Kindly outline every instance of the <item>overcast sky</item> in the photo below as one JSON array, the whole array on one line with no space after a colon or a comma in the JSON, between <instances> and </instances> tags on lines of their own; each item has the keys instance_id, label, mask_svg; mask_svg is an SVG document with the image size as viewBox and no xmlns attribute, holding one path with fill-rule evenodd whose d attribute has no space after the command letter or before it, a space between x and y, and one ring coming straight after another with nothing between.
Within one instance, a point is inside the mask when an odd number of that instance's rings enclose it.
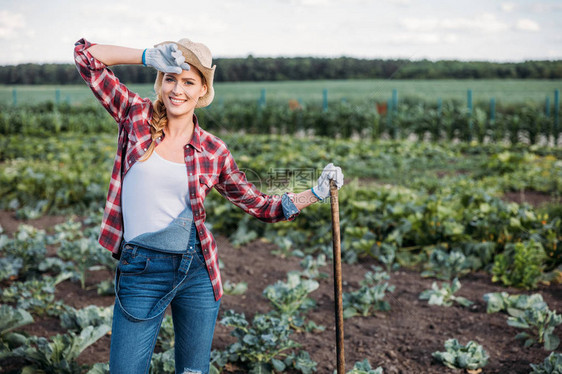
<instances>
[{"instance_id":1,"label":"overcast sky","mask_svg":"<svg viewBox=\"0 0 562 374\"><path fill-rule=\"evenodd\" d=\"M144 48L165 40L176 40L185 37L208 44L215 57L262 56L349 56L365 58L450 59L504 61L519 61L531 59L562 59L562 0L519 0L505 1L483 0L392 0L379 1L359 0L209 0L200 1L112 0L0 0L0 65L34 62L71 62L73 43L82 37L94 42Z\"/></svg>"}]
</instances>

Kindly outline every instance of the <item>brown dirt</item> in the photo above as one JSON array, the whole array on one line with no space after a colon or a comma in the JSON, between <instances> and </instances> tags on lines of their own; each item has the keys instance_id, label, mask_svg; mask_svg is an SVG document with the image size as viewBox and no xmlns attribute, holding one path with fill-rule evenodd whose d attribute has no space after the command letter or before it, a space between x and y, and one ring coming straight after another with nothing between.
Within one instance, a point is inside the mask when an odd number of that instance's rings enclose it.
<instances>
[{"instance_id":1,"label":"brown dirt","mask_svg":"<svg viewBox=\"0 0 562 374\"><path fill-rule=\"evenodd\" d=\"M505 192L502 198L507 201L511 202L515 202L519 204L527 203L534 207L539 207L545 204L553 204L555 203L560 204L560 199L556 197L546 193L529 190L525 190L518 192Z\"/></svg>"},{"instance_id":2,"label":"brown dirt","mask_svg":"<svg viewBox=\"0 0 562 374\"><path fill-rule=\"evenodd\" d=\"M492 283L489 274L473 273L461 279L462 287L458 294L476 302L471 308L429 306L425 300L418 300L419 293L431 287L433 279L422 278L417 270L401 269L392 273L389 282L397 288L387 297L392 309L366 318L356 317L344 321L346 366L349 371L355 362L367 358L373 367L383 366L385 374L402 373L459 373L460 371L446 368L432 359L432 352L444 350L443 343L449 338L456 338L463 344L473 340L483 345L491 358L483 373L529 373L529 364L542 362L549 353L537 345L526 349L514 336L520 331L507 325L505 313L486 314L486 305L482 298L485 293L503 291L517 294L525 293L518 289L508 288ZM282 258L271 253L275 246L260 239L236 249L223 237L217 236L220 255L225 266L222 272L224 281L248 282L248 291L242 296L224 295L220 312L230 309L245 313L247 319L251 319L255 313L265 313L271 309L268 300L262 296L262 289L278 280L285 280L287 271L301 270L298 257ZM311 294L318 306L307 315L309 319L327 328L324 332L292 334L292 339L300 343L318 365L318 373L332 373L336 365L333 288L331 267L327 266L321 270L331 276L320 282L320 288ZM93 285L112 276L107 270L89 273L86 287L91 290L81 290L79 283L64 282L57 286L56 297L68 304L78 308L93 304L107 307L113 303L113 297L98 296ZM365 259L355 265L343 264L344 292L357 289L365 274L376 261ZM80 363L89 364L108 361L110 337L106 335L80 355ZM50 336L64 332L57 319L44 317L22 329L28 334ZM529 293L540 292L552 310L562 311L562 285L556 284L548 287L543 285ZM235 341L227 327L217 324L213 348L222 349ZM45 228L65 220L65 217L51 217L33 222L43 224ZM0 222L8 233L15 231L17 225L4 225L6 212L0 212ZM225 373L241 373L245 371L233 365ZM11 370L21 366L21 361L10 364ZM554 332L562 337L562 325Z\"/></svg>"},{"instance_id":3,"label":"brown dirt","mask_svg":"<svg viewBox=\"0 0 562 374\"><path fill-rule=\"evenodd\" d=\"M58 224L65 222L70 217L62 216L43 216L37 219L29 220L18 220L14 212L8 211L0 210L0 226L2 226L5 232L10 233L16 232L20 224L26 224L31 225L38 229L46 230Z\"/></svg>"}]
</instances>

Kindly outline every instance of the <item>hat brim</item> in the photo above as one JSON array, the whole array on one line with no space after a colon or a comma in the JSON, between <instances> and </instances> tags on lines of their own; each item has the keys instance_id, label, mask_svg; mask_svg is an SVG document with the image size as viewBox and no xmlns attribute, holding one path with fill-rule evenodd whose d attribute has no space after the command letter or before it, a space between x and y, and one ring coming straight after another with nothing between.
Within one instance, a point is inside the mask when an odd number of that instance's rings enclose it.
<instances>
[{"instance_id":1,"label":"hat brim","mask_svg":"<svg viewBox=\"0 0 562 374\"><path fill-rule=\"evenodd\" d=\"M207 93L201 97L199 99L195 108L205 107L211 104L214 98L215 93L213 88L214 74L216 67L216 65L209 67L204 66L196 55L190 50L183 46L183 45L173 41L167 41L156 44L154 47L165 44L172 43L177 45L179 50L181 50L185 58L187 63L197 68L205 78L207 89ZM159 71L155 84L155 90L157 94L160 89L162 80L161 73Z\"/></svg>"}]
</instances>

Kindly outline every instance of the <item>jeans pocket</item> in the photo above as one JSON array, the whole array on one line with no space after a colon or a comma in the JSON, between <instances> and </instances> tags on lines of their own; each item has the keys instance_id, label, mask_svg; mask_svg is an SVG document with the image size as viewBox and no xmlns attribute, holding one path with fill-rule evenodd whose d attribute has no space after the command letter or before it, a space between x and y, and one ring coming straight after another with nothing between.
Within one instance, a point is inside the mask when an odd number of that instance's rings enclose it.
<instances>
[{"instance_id":1,"label":"jeans pocket","mask_svg":"<svg viewBox=\"0 0 562 374\"><path fill-rule=\"evenodd\" d=\"M193 257L199 265L205 268L206 268L206 261L199 247L198 250L196 250Z\"/></svg>"},{"instance_id":2,"label":"jeans pocket","mask_svg":"<svg viewBox=\"0 0 562 374\"><path fill-rule=\"evenodd\" d=\"M129 276L140 275L148 271L150 259L146 257L141 255L137 255L133 256L128 250L124 250L122 254L118 266L119 270L122 276Z\"/></svg>"}]
</instances>

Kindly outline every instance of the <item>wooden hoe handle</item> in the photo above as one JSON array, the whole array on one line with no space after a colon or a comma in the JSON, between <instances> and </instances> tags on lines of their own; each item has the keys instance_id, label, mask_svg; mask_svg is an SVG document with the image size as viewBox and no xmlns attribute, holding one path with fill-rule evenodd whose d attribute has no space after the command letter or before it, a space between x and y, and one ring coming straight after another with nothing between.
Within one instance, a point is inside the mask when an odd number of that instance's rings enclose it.
<instances>
[{"instance_id":1,"label":"wooden hoe handle","mask_svg":"<svg viewBox=\"0 0 562 374\"><path fill-rule=\"evenodd\" d=\"M337 374L345 374L344 340L343 319L342 290L341 252L340 228L338 192L335 180L330 180L330 194L332 225L333 249L334 286L335 304L336 336L337 360Z\"/></svg>"}]
</instances>

